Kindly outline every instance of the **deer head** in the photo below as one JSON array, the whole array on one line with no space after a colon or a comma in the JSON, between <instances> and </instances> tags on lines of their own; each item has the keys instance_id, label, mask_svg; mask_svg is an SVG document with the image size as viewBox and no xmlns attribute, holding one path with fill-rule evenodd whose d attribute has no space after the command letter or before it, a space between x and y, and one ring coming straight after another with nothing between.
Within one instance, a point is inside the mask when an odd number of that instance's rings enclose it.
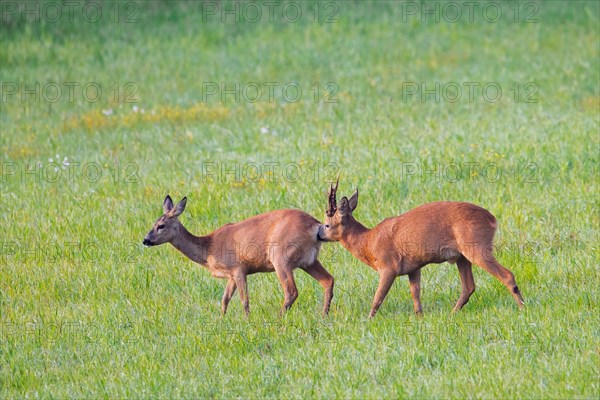
<instances>
[{"instance_id":1,"label":"deer head","mask_svg":"<svg viewBox=\"0 0 600 400\"><path fill-rule=\"evenodd\" d=\"M331 184L328 197L329 201L328 208L325 214L325 223L320 227L319 234L319 239L326 241L337 241L341 239L344 234L345 229L353 219L352 213L357 206L358 200L358 190L357 188L350 198L343 196L338 206L336 199L336 194L339 183L339 177L334 188Z\"/></svg>"},{"instance_id":2,"label":"deer head","mask_svg":"<svg viewBox=\"0 0 600 400\"><path fill-rule=\"evenodd\" d=\"M142 242L146 246L153 246L171 242L181 231L183 227L177 218L185 209L187 198L185 197L174 207L171 197L167 195L163 204L163 209L164 213L155 223Z\"/></svg>"}]
</instances>

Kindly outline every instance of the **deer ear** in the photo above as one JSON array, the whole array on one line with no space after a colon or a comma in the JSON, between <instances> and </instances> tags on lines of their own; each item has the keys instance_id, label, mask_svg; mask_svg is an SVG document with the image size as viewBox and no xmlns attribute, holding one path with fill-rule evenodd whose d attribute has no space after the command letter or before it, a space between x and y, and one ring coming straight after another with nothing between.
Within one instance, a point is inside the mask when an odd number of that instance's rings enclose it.
<instances>
[{"instance_id":1,"label":"deer ear","mask_svg":"<svg viewBox=\"0 0 600 400\"><path fill-rule=\"evenodd\" d=\"M358 202L358 187L349 199L349 204L351 211L354 211L356 209Z\"/></svg>"},{"instance_id":2,"label":"deer ear","mask_svg":"<svg viewBox=\"0 0 600 400\"><path fill-rule=\"evenodd\" d=\"M184 197L176 206L171 212L171 216L176 217L177 217L182 214L185 209L187 200L187 197Z\"/></svg>"},{"instance_id":3,"label":"deer ear","mask_svg":"<svg viewBox=\"0 0 600 400\"><path fill-rule=\"evenodd\" d=\"M344 196L340 201L340 203L338 207L338 211L342 217L343 216L350 214L351 210L349 205L349 201L347 197Z\"/></svg>"},{"instance_id":4,"label":"deer ear","mask_svg":"<svg viewBox=\"0 0 600 400\"><path fill-rule=\"evenodd\" d=\"M163 203L163 210L165 214L172 210L173 208L173 203L171 198L170 195L167 195Z\"/></svg>"}]
</instances>

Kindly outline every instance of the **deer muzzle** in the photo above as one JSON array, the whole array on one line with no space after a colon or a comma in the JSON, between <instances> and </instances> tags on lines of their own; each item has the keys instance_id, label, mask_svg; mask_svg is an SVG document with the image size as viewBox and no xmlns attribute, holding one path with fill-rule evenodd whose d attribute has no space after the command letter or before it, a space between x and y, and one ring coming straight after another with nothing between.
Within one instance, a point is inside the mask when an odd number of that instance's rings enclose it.
<instances>
[{"instance_id":1,"label":"deer muzzle","mask_svg":"<svg viewBox=\"0 0 600 400\"><path fill-rule=\"evenodd\" d=\"M331 240L326 237L325 227L324 225L320 225L317 234L317 239L320 241L326 242L330 242Z\"/></svg>"}]
</instances>

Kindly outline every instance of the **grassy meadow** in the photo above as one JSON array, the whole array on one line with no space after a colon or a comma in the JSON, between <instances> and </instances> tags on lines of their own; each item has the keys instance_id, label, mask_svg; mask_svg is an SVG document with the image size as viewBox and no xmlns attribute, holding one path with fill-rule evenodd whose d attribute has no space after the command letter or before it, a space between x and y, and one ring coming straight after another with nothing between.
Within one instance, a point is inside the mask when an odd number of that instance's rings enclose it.
<instances>
[{"instance_id":1,"label":"grassy meadow","mask_svg":"<svg viewBox=\"0 0 600 400\"><path fill-rule=\"evenodd\" d=\"M1 163L0 202L0 398L598 398L600 394L599 240L600 82L600 7L598 2L524 1L475 2L470 14L462 2L338 1L277 3L271 8L262 2L82 2L69 11L63 2L1 2L0 41L0 151ZM300 297L286 316L277 317L284 296L274 273L249 276L250 318L245 318L236 292L225 318L220 315L220 300L225 284L168 245L144 249L141 241L161 212L164 196L188 197L187 209L180 219L191 232L204 235L222 225L275 209L299 208L322 220L326 206L326 189L340 174L340 196L361 190L355 217L369 227L424 203L439 200L470 201L489 209L498 219L496 258L514 273L528 307L520 312L502 284L479 268L473 267L477 289L461 313L449 314L462 288L455 265L431 265L422 270L423 318L414 315L406 276L397 280L374 320L367 318L379 276L336 243L323 244L320 260L337 281L330 316L321 318L322 288L302 270L295 273Z\"/></svg>"}]
</instances>

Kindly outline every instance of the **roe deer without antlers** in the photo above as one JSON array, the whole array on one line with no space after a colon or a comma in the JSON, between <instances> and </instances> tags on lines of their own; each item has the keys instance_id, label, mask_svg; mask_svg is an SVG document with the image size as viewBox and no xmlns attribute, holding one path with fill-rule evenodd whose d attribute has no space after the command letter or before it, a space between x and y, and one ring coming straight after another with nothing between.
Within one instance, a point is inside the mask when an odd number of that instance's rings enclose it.
<instances>
[{"instance_id":1,"label":"roe deer without antlers","mask_svg":"<svg viewBox=\"0 0 600 400\"><path fill-rule=\"evenodd\" d=\"M495 217L487 210L474 204L459 202L436 202L423 205L396 217L388 218L372 229L368 229L355 219L352 214L358 204L358 188L349 199L343 196L338 207L336 200L337 182L335 186L331 185L329 193L329 205L325 218L325 224L320 227L319 238L328 241L338 241L357 258L377 271L380 276L379 284L371 308L370 317L374 316L382 303L397 276L408 275L415 313L421 314L420 289L421 267L431 263L441 263L446 261L457 264L462 284L462 292L453 310L458 311L467 303L475 288L471 265L475 263L501 281L511 292L519 307L523 307L523 299L517 286L513 273L501 265L492 254L493 239L497 226Z\"/></svg>"},{"instance_id":2,"label":"roe deer without antlers","mask_svg":"<svg viewBox=\"0 0 600 400\"><path fill-rule=\"evenodd\" d=\"M185 197L174 207L171 197L167 195L163 205L164 214L158 219L143 241L145 246L154 246L168 242L190 259L208 268L214 277L228 279L222 299L222 313L225 314L230 300L237 288L247 317L249 314L249 302L247 286L247 275L262 272L276 272L285 295L281 313L290 308L298 296L292 269L301 268L320 283L324 290L323 315L328 313L333 294L334 280L317 259L321 243L318 237L320 222L308 214L299 210L289 209L274 211L258 215L234 224L227 224L205 236L194 236L177 220L187 206Z\"/></svg>"}]
</instances>

